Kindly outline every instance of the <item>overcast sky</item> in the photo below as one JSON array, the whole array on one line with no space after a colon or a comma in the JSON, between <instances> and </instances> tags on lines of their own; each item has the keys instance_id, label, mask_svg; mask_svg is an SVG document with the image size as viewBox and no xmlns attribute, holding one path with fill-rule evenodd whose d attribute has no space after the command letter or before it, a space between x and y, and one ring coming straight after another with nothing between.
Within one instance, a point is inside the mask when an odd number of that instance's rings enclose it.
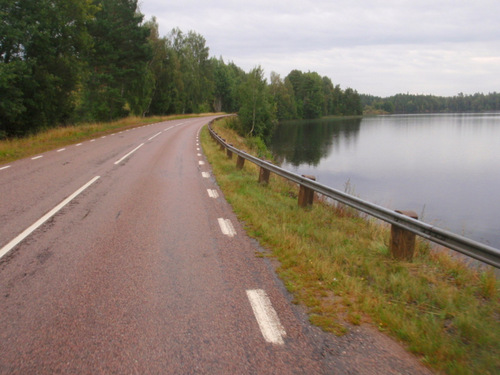
<instances>
[{"instance_id":1,"label":"overcast sky","mask_svg":"<svg viewBox=\"0 0 500 375\"><path fill-rule=\"evenodd\" d=\"M452 96L462 92L466 94L500 92L500 0L393 0L254 0L250 1L228 0L140 0L140 8L146 19L156 16L161 35L167 35L172 28L178 27L185 32L192 30L204 36L211 56L222 56L226 62L232 61L247 72L260 64L268 77L273 70L284 77L292 70L313 71L329 77L343 88L351 87L360 92L384 97L399 93L428 94Z\"/></svg>"}]
</instances>

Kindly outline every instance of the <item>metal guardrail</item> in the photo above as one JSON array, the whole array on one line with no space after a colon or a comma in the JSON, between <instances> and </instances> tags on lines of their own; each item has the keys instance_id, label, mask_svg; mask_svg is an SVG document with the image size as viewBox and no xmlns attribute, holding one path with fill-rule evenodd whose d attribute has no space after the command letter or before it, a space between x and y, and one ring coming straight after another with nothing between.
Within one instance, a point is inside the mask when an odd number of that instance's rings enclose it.
<instances>
[{"instance_id":1,"label":"metal guardrail","mask_svg":"<svg viewBox=\"0 0 500 375\"><path fill-rule=\"evenodd\" d=\"M500 269L500 250L434 226L393 211L324 185L312 180L281 168L238 149L227 143L211 128L212 121L208 125L211 136L221 145L231 152L275 174L360 211L394 225L447 248L452 249L475 259Z\"/></svg>"}]
</instances>

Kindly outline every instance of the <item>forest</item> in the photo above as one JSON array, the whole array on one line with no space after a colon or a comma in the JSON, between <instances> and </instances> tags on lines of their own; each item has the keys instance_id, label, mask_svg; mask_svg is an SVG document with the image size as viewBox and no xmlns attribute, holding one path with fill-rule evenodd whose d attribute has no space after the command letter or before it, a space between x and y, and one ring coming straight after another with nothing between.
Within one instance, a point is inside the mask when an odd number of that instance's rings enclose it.
<instances>
[{"instance_id":1,"label":"forest","mask_svg":"<svg viewBox=\"0 0 500 375\"><path fill-rule=\"evenodd\" d=\"M144 116L212 112L239 113L239 131L248 135L261 136L269 134L276 121L283 119L317 118L322 116L362 114L360 94L350 88L343 90L327 77L321 77L318 73L295 70L283 78L272 71L269 83L259 65L247 73L232 62L225 62L222 57L211 57L204 37L193 31L184 32L175 27L166 36L160 36L156 19L145 21L138 8L138 0L6 0L0 0L0 138L24 136L51 127L86 122L109 121L130 115Z\"/></svg>"},{"instance_id":2,"label":"forest","mask_svg":"<svg viewBox=\"0 0 500 375\"><path fill-rule=\"evenodd\" d=\"M465 95L462 93L452 97L447 97L427 95L398 94L390 97L384 98L368 95L360 95L361 100L365 113L372 113L406 114L429 113L475 112L500 111L500 93L493 92L488 94L476 93L472 95Z\"/></svg>"}]
</instances>

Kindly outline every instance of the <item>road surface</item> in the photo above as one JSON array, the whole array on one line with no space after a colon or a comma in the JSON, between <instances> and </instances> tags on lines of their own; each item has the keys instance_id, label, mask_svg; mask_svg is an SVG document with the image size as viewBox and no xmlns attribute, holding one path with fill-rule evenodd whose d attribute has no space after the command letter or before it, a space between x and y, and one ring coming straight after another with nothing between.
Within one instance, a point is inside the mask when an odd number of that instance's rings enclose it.
<instances>
[{"instance_id":1,"label":"road surface","mask_svg":"<svg viewBox=\"0 0 500 375\"><path fill-rule=\"evenodd\" d=\"M290 297L276 277L268 260L255 256L259 246L247 237L218 188L198 142L199 130L212 118L197 118L158 123L94 139L0 166L0 374L277 374L420 373L413 363L387 354L388 350L360 331L340 340L309 325L299 308L290 303Z\"/></svg>"}]
</instances>

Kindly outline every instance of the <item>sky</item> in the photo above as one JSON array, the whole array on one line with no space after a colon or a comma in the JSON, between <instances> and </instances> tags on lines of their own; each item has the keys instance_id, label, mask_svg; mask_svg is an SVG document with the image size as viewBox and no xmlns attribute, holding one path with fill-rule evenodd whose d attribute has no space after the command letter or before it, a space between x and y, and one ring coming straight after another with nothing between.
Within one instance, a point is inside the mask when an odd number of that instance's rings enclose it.
<instances>
[{"instance_id":1,"label":"sky","mask_svg":"<svg viewBox=\"0 0 500 375\"><path fill-rule=\"evenodd\" d=\"M173 28L178 27L184 32L193 31L204 36L212 57L222 57L226 63L231 61L247 72L260 65L268 78L273 70L284 79L293 69L316 72L329 78L343 89L350 87L361 93L384 97L400 93L454 96L461 92L465 94L500 92L500 0L392 0L254 0L250 1L232 0L139 0L139 6L147 21L155 15L162 36L166 36Z\"/></svg>"}]
</instances>

